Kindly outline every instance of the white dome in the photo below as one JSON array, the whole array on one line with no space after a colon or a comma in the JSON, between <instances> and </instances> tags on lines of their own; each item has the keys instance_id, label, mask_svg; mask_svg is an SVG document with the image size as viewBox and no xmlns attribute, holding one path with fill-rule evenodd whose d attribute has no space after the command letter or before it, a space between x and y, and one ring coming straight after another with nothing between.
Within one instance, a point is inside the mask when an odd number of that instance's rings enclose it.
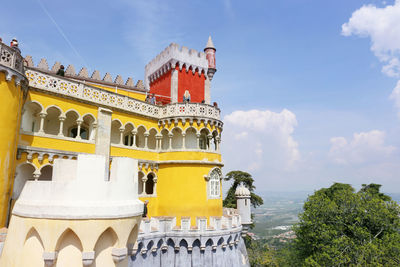
<instances>
[{"instance_id":1,"label":"white dome","mask_svg":"<svg viewBox=\"0 0 400 267\"><path fill-rule=\"evenodd\" d=\"M249 189L241 184L236 188L235 195L236 196L241 197L246 196L250 196L250 192Z\"/></svg>"}]
</instances>

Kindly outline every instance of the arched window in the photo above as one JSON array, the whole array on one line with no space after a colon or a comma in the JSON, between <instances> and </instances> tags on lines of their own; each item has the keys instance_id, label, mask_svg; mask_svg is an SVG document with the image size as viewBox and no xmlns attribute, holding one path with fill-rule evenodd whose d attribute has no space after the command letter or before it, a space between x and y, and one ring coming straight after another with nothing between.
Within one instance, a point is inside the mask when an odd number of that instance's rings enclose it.
<instances>
[{"instance_id":1,"label":"arched window","mask_svg":"<svg viewBox=\"0 0 400 267\"><path fill-rule=\"evenodd\" d=\"M197 141L196 130L192 127L186 130L185 142L185 145L187 149L197 149Z\"/></svg>"},{"instance_id":2,"label":"arched window","mask_svg":"<svg viewBox=\"0 0 400 267\"><path fill-rule=\"evenodd\" d=\"M163 129L161 132L162 136L162 150L168 150L169 148L169 137L168 135L169 133L167 129Z\"/></svg>"},{"instance_id":3,"label":"arched window","mask_svg":"<svg viewBox=\"0 0 400 267\"><path fill-rule=\"evenodd\" d=\"M52 180L53 166L51 165L47 165L41 168L41 176L40 174L39 180L51 181Z\"/></svg>"},{"instance_id":4,"label":"arched window","mask_svg":"<svg viewBox=\"0 0 400 267\"><path fill-rule=\"evenodd\" d=\"M150 129L148 139L148 148L150 149L154 149L152 150L156 149L156 137L157 131L154 129Z\"/></svg>"},{"instance_id":5,"label":"arched window","mask_svg":"<svg viewBox=\"0 0 400 267\"><path fill-rule=\"evenodd\" d=\"M199 143L200 149L207 150L209 145L208 136L208 130L204 129L203 128L200 132L200 138Z\"/></svg>"},{"instance_id":6,"label":"arched window","mask_svg":"<svg viewBox=\"0 0 400 267\"><path fill-rule=\"evenodd\" d=\"M218 134L218 133L215 129L215 132L214 130L212 134L213 138L214 150L217 151L218 145L218 140L217 142Z\"/></svg>"},{"instance_id":7,"label":"arched window","mask_svg":"<svg viewBox=\"0 0 400 267\"><path fill-rule=\"evenodd\" d=\"M32 132L38 132L39 130L39 120L40 122L39 114L42 110L42 108L38 103L32 102L27 102L24 107L23 110L22 118L21 127L23 131Z\"/></svg>"},{"instance_id":8,"label":"arched window","mask_svg":"<svg viewBox=\"0 0 400 267\"><path fill-rule=\"evenodd\" d=\"M133 146L134 138L132 132L134 129L134 128L133 124L129 123L125 125L124 130L124 138L123 142L125 146Z\"/></svg>"},{"instance_id":9,"label":"arched window","mask_svg":"<svg viewBox=\"0 0 400 267\"><path fill-rule=\"evenodd\" d=\"M145 190L147 195L152 195L154 192L154 174L150 173L147 176L147 182L146 180Z\"/></svg>"},{"instance_id":10,"label":"arched window","mask_svg":"<svg viewBox=\"0 0 400 267\"><path fill-rule=\"evenodd\" d=\"M58 107L52 106L53 107L49 107L46 111L47 115L44 121L44 132L47 134L58 135L59 131L59 124L60 126L59 116L61 115L61 111Z\"/></svg>"},{"instance_id":11,"label":"arched window","mask_svg":"<svg viewBox=\"0 0 400 267\"><path fill-rule=\"evenodd\" d=\"M145 146L145 134L146 130L144 126L139 126L137 130L136 141L136 146L139 148L144 148Z\"/></svg>"},{"instance_id":12,"label":"arched window","mask_svg":"<svg viewBox=\"0 0 400 267\"><path fill-rule=\"evenodd\" d=\"M183 144L183 140L182 131L180 128L174 128L172 131L173 135L172 140L172 149L182 149Z\"/></svg>"},{"instance_id":13,"label":"arched window","mask_svg":"<svg viewBox=\"0 0 400 267\"><path fill-rule=\"evenodd\" d=\"M209 180L208 182L209 184L208 188L209 198L220 198L220 181L222 177L222 173L220 169L219 168L216 168L212 169L208 176Z\"/></svg>"}]
</instances>

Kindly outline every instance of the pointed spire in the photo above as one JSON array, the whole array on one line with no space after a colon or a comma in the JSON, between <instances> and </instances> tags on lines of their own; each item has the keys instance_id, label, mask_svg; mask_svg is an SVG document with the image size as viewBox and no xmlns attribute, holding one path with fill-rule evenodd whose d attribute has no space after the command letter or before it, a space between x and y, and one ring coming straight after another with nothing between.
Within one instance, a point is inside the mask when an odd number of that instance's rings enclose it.
<instances>
[{"instance_id":1,"label":"pointed spire","mask_svg":"<svg viewBox=\"0 0 400 267\"><path fill-rule=\"evenodd\" d=\"M205 49L209 48L216 49L212 41L211 36L209 36Z\"/></svg>"}]
</instances>

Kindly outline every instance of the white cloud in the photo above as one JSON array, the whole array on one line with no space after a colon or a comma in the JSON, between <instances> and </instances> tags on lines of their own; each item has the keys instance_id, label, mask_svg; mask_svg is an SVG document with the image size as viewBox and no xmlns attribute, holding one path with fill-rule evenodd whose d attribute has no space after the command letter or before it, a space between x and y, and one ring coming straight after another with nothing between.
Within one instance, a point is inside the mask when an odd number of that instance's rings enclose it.
<instances>
[{"instance_id":1,"label":"white cloud","mask_svg":"<svg viewBox=\"0 0 400 267\"><path fill-rule=\"evenodd\" d=\"M228 170L235 169L240 169L255 172L260 171L259 175L264 175L266 170L276 170L281 171L292 168L296 162L300 161L300 155L297 144L292 135L297 124L296 115L290 111L285 109L278 113L267 110L259 110L235 111L224 117L224 121L223 142L222 146L224 158Z\"/></svg>"},{"instance_id":2,"label":"white cloud","mask_svg":"<svg viewBox=\"0 0 400 267\"><path fill-rule=\"evenodd\" d=\"M395 102L395 106L399 109L398 113L398 117L400 117L400 81L398 81L396 86L393 90L390 96L390 100L391 99Z\"/></svg>"},{"instance_id":3,"label":"white cloud","mask_svg":"<svg viewBox=\"0 0 400 267\"><path fill-rule=\"evenodd\" d=\"M381 162L388 159L396 149L392 146L385 145L385 132L377 130L373 130L369 132L354 133L352 140L347 140L343 137L334 137L330 139L331 145L329 153L330 158L335 162L339 164L360 164Z\"/></svg>"},{"instance_id":4,"label":"white cloud","mask_svg":"<svg viewBox=\"0 0 400 267\"><path fill-rule=\"evenodd\" d=\"M345 36L355 35L363 37L370 37L372 42L371 49L374 53L385 65L382 70L385 74L391 77L400 77L400 66L399 62L400 52L400 0L396 0L394 4L379 8L373 5L365 5L354 12L348 22L342 25L342 34Z\"/></svg>"}]
</instances>

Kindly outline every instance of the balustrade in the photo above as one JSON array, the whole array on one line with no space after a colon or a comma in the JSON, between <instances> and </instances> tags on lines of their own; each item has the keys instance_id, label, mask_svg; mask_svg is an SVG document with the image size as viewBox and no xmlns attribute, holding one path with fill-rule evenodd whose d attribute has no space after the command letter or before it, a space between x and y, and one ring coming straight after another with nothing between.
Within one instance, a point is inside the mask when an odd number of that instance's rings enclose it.
<instances>
[{"instance_id":1,"label":"balustrade","mask_svg":"<svg viewBox=\"0 0 400 267\"><path fill-rule=\"evenodd\" d=\"M138 100L101 89L61 77L43 73L32 69L27 69L26 74L29 81L29 86L35 88L79 99L92 103L99 104L113 108L117 108L126 111L154 118L161 120L176 117L197 117L207 119L220 120L220 110L213 106L200 103L175 103L162 106L157 106Z\"/></svg>"}]
</instances>

